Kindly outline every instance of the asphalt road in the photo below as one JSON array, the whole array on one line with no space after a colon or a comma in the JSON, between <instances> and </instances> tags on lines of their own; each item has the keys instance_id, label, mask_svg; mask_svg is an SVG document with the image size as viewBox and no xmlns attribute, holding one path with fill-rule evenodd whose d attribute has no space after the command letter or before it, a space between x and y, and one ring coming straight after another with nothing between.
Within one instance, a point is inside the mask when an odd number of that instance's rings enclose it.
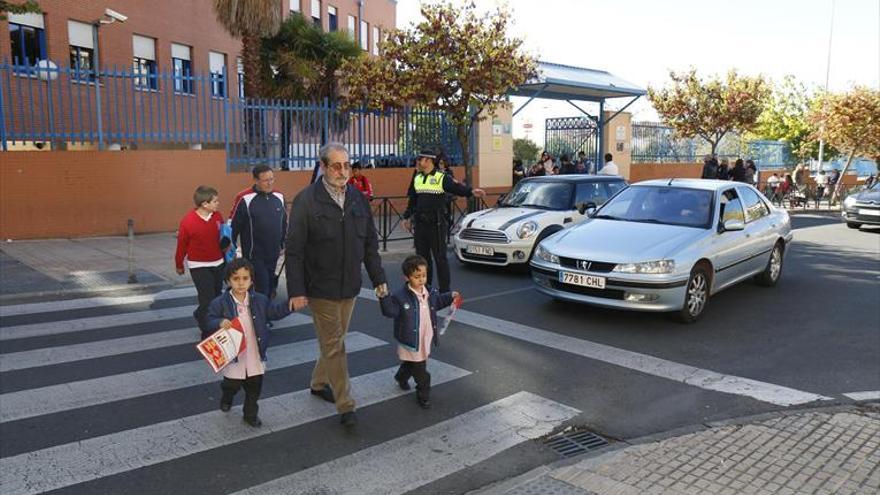
<instances>
[{"instance_id":1,"label":"asphalt road","mask_svg":"<svg viewBox=\"0 0 880 495\"><path fill-rule=\"evenodd\" d=\"M610 440L629 439L699 423L783 409L852 402L844 393L880 391L880 229L850 230L833 217L794 217L795 240L787 254L780 284L770 289L746 282L713 297L701 322L684 326L661 314L632 313L556 302L534 290L528 276L521 271L461 266L453 260L453 287L464 294L471 324L455 322L432 355L428 370L451 366L467 373L433 387L433 409L419 410L411 395L388 398L358 409L360 423L354 431L343 431L333 415L161 462L84 478L84 483L58 483L62 493L221 493L240 490L312 468L332 466L311 476L330 483L338 463L364 462L358 453L398 449L395 438L429 436L431 428L524 391L579 411L553 427L584 427ZM0 463L37 451L51 457L56 446L73 446L106 435L124 440L137 429L215 410L218 397L216 381L114 400L98 397L94 403L0 421ZM125 376L153 368L175 366L193 360L191 343L162 348L0 372L0 405L15 394L110 376ZM439 472L412 493L461 493L522 473L559 457L536 439L512 443L498 453L449 472ZM156 323L144 322L1 342L0 358L30 350L88 344L157 332ZM1 327L191 306L195 298L185 297L153 302L5 317ZM262 403L308 386L311 362L271 368L265 380ZM390 321L381 317L377 303L361 297L350 329L379 341L392 342ZM361 376L396 365L396 356L392 345L375 345L349 354L350 375ZM310 325L280 331L272 346L293 345L314 338ZM787 407L772 399L778 387L823 399ZM402 475L399 459L361 475L379 481ZM748 386L717 391L731 380L769 390L770 398L757 399ZM189 327L189 317L162 320L161 331ZM399 260L388 257L385 267L393 281L399 272ZM676 378L683 369L694 376L722 376L723 380ZM177 437L152 440L180 449ZM107 393L116 393L112 379L106 383ZM585 356L581 346L596 355Z\"/></svg>"}]
</instances>

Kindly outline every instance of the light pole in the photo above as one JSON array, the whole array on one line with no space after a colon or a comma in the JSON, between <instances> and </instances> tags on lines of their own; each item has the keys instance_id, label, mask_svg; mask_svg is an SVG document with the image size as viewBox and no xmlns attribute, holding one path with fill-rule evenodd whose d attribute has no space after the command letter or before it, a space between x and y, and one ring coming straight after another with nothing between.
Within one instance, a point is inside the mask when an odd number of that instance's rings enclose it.
<instances>
[{"instance_id":1,"label":"light pole","mask_svg":"<svg viewBox=\"0 0 880 495\"><path fill-rule=\"evenodd\" d=\"M99 53L98 32L100 27L105 24L111 24L118 21L123 22L127 21L127 16L121 14L111 9L107 8L102 18L97 20L92 23L93 28L92 32L94 51L94 58L93 62L95 78L95 89L98 135L98 151L103 150L103 131L102 104L100 86L99 57Z\"/></svg>"},{"instance_id":2,"label":"light pole","mask_svg":"<svg viewBox=\"0 0 880 495\"><path fill-rule=\"evenodd\" d=\"M831 53L833 34L835 4L835 0L832 0L831 5L831 20L829 34L829 40L826 67L825 94L827 95L829 87L830 71ZM822 170L823 166L824 144L824 138L820 131L820 137L818 157L818 168L817 173Z\"/></svg>"}]
</instances>

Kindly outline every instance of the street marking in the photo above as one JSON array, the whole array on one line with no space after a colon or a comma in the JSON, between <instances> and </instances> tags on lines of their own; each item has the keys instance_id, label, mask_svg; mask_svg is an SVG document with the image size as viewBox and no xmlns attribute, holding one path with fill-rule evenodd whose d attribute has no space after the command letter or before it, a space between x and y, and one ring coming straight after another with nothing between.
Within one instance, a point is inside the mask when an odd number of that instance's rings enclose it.
<instances>
[{"instance_id":1,"label":"street marking","mask_svg":"<svg viewBox=\"0 0 880 495\"><path fill-rule=\"evenodd\" d=\"M145 310L119 314L31 324L8 327L0 327L0 341L70 333L105 328L153 322L158 323L168 320L186 317L192 318L195 305L152 310Z\"/></svg>"},{"instance_id":2,"label":"street marking","mask_svg":"<svg viewBox=\"0 0 880 495\"><path fill-rule=\"evenodd\" d=\"M7 422L127 399L199 385L218 380L219 375L213 373L207 363L197 360L173 365L54 385L0 395L0 422ZM277 369L315 361L318 355L317 339L312 339L269 348L267 365ZM386 345L384 341L359 332L352 332L347 335L345 345L348 353Z\"/></svg>"},{"instance_id":3,"label":"street marking","mask_svg":"<svg viewBox=\"0 0 880 495\"><path fill-rule=\"evenodd\" d=\"M845 396L853 400L858 401L876 400L880 400L880 391L865 391L861 392L855 392L842 394Z\"/></svg>"},{"instance_id":4,"label":"street marking","mask_svg":"<svg viewBox=\"0 0 880 495\"><path fill-rule=\"evenodd\" d=\"M464 310L458 310L454 318L459 322L498 334L649 374L709 390L750 397L757 400L783 406L789 406L830 399L821 395L797 390L782 386L699 368L647 355L581 339L566 336L540 329Z\"/></svg>"},{"instance_id":5,"label":"street marking","mask_svg":"<svg viewBox=\"0 0 880 495\"><path fill-rule=\"evenodd\" d=\"M368 493L401 494L415 490L434 481L474 465L521 443L546 435L558 426L579 414L579 410L527 392L520 392L437 424L354 453L236 493L240 495L291 493L323 493L360 495Z\"/></svg>"},{"instance_id":6,"label":"street marking","mask_svg":"<svg viewBox=\"0 0 880 495\"><path fill-rule=\"evenodd\" d=\"M185 344L194 344L200 339L198 329L192 328L145 334L129 337L25 351L4 354L0 354L0 372L4 372L112 356ZM274 326L272 332L312 323L312 317L301 314L292 314Z\"/></svg>"},{"instance_id":7,"label":"street marking","mask_svg":"<svg viewBox=\"0 0 880 495\"><path fill-rule=\"evenodd\" d=\"M110 297L106 296L89 298L84 298L14 305L0 306L0 318L19 315L51 312L119 305L145 303L151 303L161 300L174 299L195 296L196 292L195 287L185 287L187 288L171 289L152 294L117 297Z\"/></svg>"},{"instance_id":8,"label":"street marking","mask_svg":"<svg viewBox=\"0 0 880 495\"><path fill-rule=\"evenodd\" d=\"M480 296L466 298L468 302L472 302L480 300L503 296L531 290L535 290L533 286L528 286L515 289L488 294Z\"/></svg>"},{"instance_id":9,"label":"street marking","mask_svg":"<svg viewBox=\"0 0 880 495\"><path fill-rule=\"evenodd\" d=\"M237 406L234 412L226 413L214 411L51 447L0 459L0 493L7 495L32 494L61 488L137 469L266 435L337 415L334 405L314 398L306 389L260 400L260 413L264 427L257 429L243 425ZM354 397L360 408L399 397L408 393L399 389L392 378L396 366L352 378L350 382ZM432 383L437 385L467 376L470 372L433 359L431 365Z\"/></svg>"}]
</instances>

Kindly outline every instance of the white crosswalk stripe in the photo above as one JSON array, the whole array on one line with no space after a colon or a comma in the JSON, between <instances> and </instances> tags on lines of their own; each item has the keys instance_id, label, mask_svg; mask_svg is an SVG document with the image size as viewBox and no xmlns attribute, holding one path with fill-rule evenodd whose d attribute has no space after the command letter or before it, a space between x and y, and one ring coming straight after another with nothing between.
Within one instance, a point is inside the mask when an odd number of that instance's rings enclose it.
<instances>
[{"instance_id":1,"label":"white crosswalk stripe","mask_svg":"<svg viewBox=\"0 0 880 495\"><path fill-rule=\"evenodd\" d=\"M158 393L209 383L218 379L205 362L199 360L156 368L20 391L0 395L0 422L6 422ZM315 360L318 354L317 340L303 341L269 348L267 366L278 368L294 366ZM358 332L350 332L346 339L346 347L351 353L387 344L386 342Z\"/></svg>"},{"instance_id":2,"label":"white crosswalk stripe","mask_svg":"<svg viewBox=\"0 0 880 495\"><path fill-rule=\"evenodd\" d=\"M21 315L73 310L79 309L142 303L150 304L157 301L196 296L196 291L194 287L187 287L176 289L171 289L153 294L117 297L103 297L83 298L36 303L0 306L0 318Z\"/></svg>"},{"instance_id":3,"label":"white crosswalk stripe","mask_svg":"<svg viewBox=\"0 0 880 495\"><path fill-rule=\"evenodd\" d=\"M62 320L40 323L27 324L7 327L0 327L0 341L55 335L98 329L144 323L154 323L161 324L163 321L187 317L192 318L194 306L179 307L151 310L82 318L71 320Z\"/></svg>"},{"instance_id":4,"label":"white crosswalk stripe","mask_svg":"<svg viewBox=\"0 0 880 495\"><path fill-rule=\"evenodd\" d=\"M193 343L198 339L199 331L195 327L186 329L152 333L129 337L78 344L10 353L0 355L0 372L4 372L85 360ZM273 332L313 323L310 316L299 314L293 314L274 325Z\"/></svg>"},{"instance_id":5,"label":"white crosswalk stripe","mask_svg":"<svg viewBox=\"0 0 880 495\"><path fill-rule=\"evenodd\" d=\"M578 410L527 392L519 392L438 424L355 453L237 493L243 495L294 493L331 493L336 495L397 494L408 492L473 465L521 443L548 434L556 427L580 413Z\"/></svg>"},{"instance_id":6,"label":"white crosswalk stripe","mask_svg":"<svg viewBox=\"0 0 880 495\"><path fill-rule=\"evenodd\" d=\"M250 428L241 423L240 415L215 411L61 445L0 459L0 493L7 495L29 494L56 489L168 461L188 455L240 442L336 415L336 410L332 405L311 397L307 389L260 400L260 415L264 423L261 429ZM404 394L390 378L396 367L354 377L351 381L353 395L360 408L395 398ZM438 361L432 361L432 383L440 384L467 376L469 372Z\"/></svg>"}]
</instances>

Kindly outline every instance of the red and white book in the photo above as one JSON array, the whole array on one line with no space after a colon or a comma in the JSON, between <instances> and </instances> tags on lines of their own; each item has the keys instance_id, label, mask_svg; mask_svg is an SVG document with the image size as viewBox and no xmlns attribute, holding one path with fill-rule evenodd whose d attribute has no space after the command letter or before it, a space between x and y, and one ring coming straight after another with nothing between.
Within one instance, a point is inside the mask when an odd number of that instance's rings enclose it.
<instances>
[{"instance_id":1,"label":"red and white book","mask_svg":"<svg viewBox=\"0 0 880 495\"><path fill-rule=\"evenodd\" d=\"M243 328L238 318L234 318L229 329L220 329L196 345L197 349L216 373L220 371L234 360L246 350L246 342Z\"/></svg>"}]
</instances>

